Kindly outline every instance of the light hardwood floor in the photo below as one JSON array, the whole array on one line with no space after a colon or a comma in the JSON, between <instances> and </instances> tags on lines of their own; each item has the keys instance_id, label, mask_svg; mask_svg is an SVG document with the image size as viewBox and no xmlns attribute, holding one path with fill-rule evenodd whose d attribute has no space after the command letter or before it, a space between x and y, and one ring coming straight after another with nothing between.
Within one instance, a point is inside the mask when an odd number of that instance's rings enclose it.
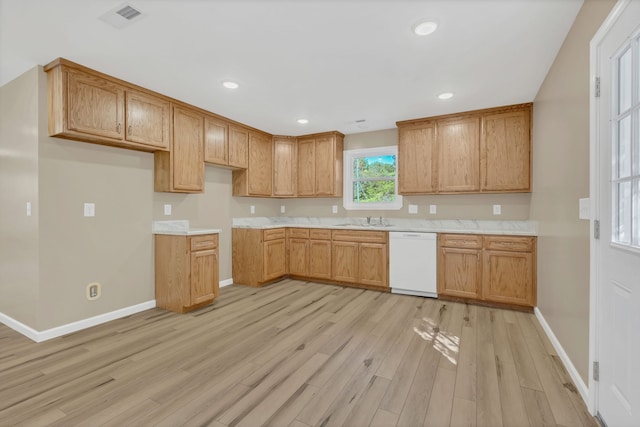
<instances>
[{"instance_id":1,"label":"light hardwood floor","mask_svg":"<svg viewBox=\"0 0 640 427\"><path fill-rule=\"evenodd\" d=\"M151 425L272 426L509 426L596 426L535 317L531 314L430 299L288 280L260 289L233 285L222 289L216 304L182 316L158 308L37 345L0 324L0 425L109 426Z\"/></svg>"}]
</instances>

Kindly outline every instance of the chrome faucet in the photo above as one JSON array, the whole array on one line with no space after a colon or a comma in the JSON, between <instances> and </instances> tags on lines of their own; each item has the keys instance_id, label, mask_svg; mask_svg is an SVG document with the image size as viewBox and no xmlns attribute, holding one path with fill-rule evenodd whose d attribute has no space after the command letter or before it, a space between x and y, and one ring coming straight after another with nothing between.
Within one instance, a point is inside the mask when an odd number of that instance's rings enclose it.
<instances>
[{"instance_id":1,"label":"chrome faucet","mask_svg":"<svg viewBox=\"0 0 640 427\"><path fill-rule=\"evenodd\" d=\"M367 220L367 224L370 225L371 225L371 216L367 216L366 218Z\"/></svg>"}]
</instances>

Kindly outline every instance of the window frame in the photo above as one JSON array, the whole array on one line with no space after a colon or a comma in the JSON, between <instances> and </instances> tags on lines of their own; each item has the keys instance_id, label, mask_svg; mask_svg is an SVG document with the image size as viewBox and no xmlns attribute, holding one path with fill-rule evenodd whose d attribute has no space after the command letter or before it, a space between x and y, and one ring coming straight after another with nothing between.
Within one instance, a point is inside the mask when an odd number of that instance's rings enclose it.
<instances>
[{"instance_id":1,"label":"window frame","mask_svg":"<svg viewBox=\"0 0 640 427\"><path fill-rule=\"evenodd\" d=\"M380 147L346 150L344 152L343 206L347 210L400 210L403 206L403 198L398 192L398 151L397 146ZM353 163L356 158L384 156L390 155L397 157L396 158L395 193L395 197L393 202L366 203L357 203L353 201L353 184L354 180L353 167Z\"/></svg>"}]
</instances>

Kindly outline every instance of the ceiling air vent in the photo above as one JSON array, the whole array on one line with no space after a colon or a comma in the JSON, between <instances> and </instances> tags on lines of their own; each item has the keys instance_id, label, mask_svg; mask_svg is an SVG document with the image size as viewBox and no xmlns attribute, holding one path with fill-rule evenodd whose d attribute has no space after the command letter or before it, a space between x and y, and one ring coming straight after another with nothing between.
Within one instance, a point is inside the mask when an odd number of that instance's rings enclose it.
<instances>
[{"instance_id":1,"label":"ceiling air vent","mask_svg":"<svg viewBox=\"0 0 640 427\"><path fill-rule=\"evenodd\" d=\"M111 10L99 17L100 20L118 29L123 28L137 21L145 16L140 10L129 4L121 4L121 5Z\"/></svg>"}]
</instances>

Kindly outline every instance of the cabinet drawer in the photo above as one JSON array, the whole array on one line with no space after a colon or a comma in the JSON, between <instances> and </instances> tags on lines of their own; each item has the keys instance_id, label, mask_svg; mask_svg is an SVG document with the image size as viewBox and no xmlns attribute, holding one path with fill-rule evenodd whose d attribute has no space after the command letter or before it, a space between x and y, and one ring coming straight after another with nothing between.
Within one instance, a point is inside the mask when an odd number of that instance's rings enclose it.
<instances>
[{"instance_id":1,"label":"cabinet drawer","mask_svg":"<svg viewBox=\"0 0 640 427\"><path fill-rule=\"evenodd\" d=\"M309 236L309 229L303 228L288 228L287 230L287 234L289 238L308 238Z\"/></svg>"},{"instance_id":2,"label":"cabinet drawer","mask_svg":"<svg viewBox=\"0 0 640 427\"><path fill-rule=\"evenodd\" d=\"M310 229L309 231L309 235L310 239L319 240L331 240L331 230L327 229Z\"/></svg>"},{"instance_id":3,"label":"cabinet drawer","mask_svg":"<svg viewBox=\"0 0 640 427\"><path fill-rule=\"evenodd\" d=\"M438 234L439 246L443 247L460 248L478 249L482 248L482 236L480 235L449 234Z\"/></svg>"},{"instance_id":4,"label":"cabinet drawer","mask_svg":"<svg viewBox=\"0 0 640 427\"><path fill-rule=\"evenodd\" d=\"M387 232L379 231L336 230L332 230L332 239L335 241L357 242L372 243L387 243Z\"/></svg>"},{"instance_id":5,"label":"cabinet drawer","mask_svg":"<svg viewBox=\"0 0 640 427\"><path fill-rule=\"evenodd\" d=\"M213 249L217 248L218 244L218 234L209 234L203 235L193 236L189 238L190 242L190 247L191 251L197 251L209 249Z\"/></svg>"},{"instance_id":6,"label":"cabinet drawer","mask_svg":"<svg viewBox=\"0 0 640 427\"><path fill-rule=\"evenodd\" d=\"M534 248L535 237L506 236L484 236L484 248L490 250L497 250L521 252L532 252Z\"/></svg>"},{"instance_id":7,"label":"cabinet drawer","mask_svg":"<svg viewBox=\"0 0 640 427\"><path fill-rule=\"evenodd\" d=\"M279 228L277 229L273 229L263 230L263 240L266 241L274 240L279 239L284 239L286 235L286 229L284 228Z\"/></svg>"}]
</instances>

